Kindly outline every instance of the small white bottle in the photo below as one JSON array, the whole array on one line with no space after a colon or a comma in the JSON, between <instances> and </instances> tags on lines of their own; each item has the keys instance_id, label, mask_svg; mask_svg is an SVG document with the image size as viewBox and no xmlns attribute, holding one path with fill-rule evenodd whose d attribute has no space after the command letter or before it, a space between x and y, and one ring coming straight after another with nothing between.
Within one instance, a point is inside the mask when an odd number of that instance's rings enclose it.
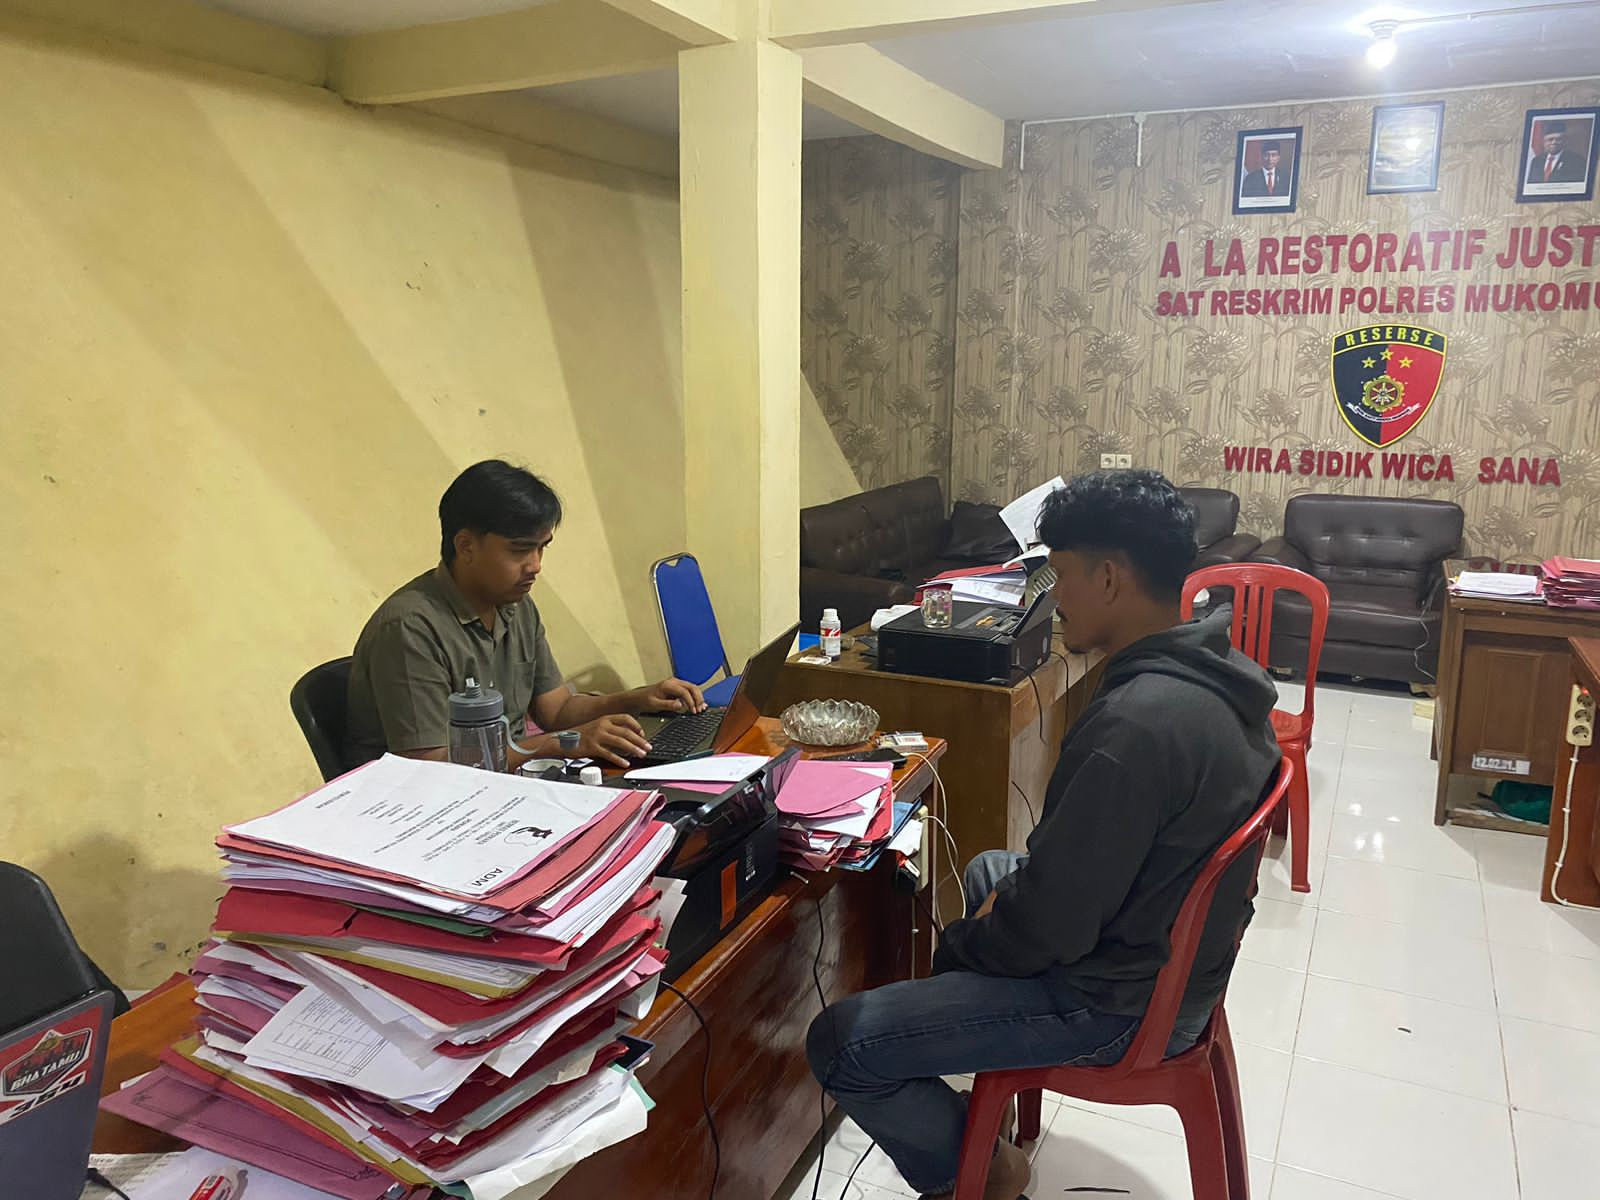
<instances>
[{"instance_id":1,"label":"small white bottle","mask_svg":"<svg viewBox=\"0 0 1600 1200\"><path fill-rule=\"evenodd\" d=\"M836 608L826 608L823 613L820 625L820 641L823 654L831 660L836 660L840 657L842 649L841 640L841 623Z\"/></svg>"}]
</instances>

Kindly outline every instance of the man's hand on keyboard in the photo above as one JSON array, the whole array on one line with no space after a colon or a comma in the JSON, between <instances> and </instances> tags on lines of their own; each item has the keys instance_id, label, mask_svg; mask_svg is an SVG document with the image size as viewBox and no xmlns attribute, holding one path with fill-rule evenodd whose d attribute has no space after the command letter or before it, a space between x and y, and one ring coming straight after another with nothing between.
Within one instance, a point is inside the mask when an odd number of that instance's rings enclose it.
<instances>
[{"instance_id":1,"label":"man's hand on keyboard","mask_svg":"<svg viewBox=\"0 0 1600 1200\"><path fill-rule=\"evenodd\" d=\"M697 686L677 678L670 678L648 687L644 693L645 711L690 714L702 712L707 708L701 689Z\"/></svg>"},{"instance_id":2,"label":"man's hand on keyboard","mask_svg":"<svg viewBox=\"0 0 1600 1200\"><path fill-rule=\"evenodd\" d=\"M579 756L591 758L617 766L627 766L650 751L651 743L647 740L639 723L634 717L624 714L606 715L579 727L580 735Z\"/></svg>"}]
</instances>

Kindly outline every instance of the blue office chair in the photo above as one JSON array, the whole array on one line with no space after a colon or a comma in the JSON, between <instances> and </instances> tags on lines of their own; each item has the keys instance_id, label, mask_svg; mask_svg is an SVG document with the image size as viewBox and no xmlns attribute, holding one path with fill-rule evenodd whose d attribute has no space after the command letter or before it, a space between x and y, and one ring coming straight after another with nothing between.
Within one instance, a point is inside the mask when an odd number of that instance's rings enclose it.
<instances>
[{"instance_id":1,"label":"blue office chair","mask_svg":"<svg viewBox=\"0 0 1600 1200\"><path fill-rule=\"evenodd\" d=\"M732 674L707 588L697 560L686 552L664 558L652 564L650 572L674 673L677 677L702 687L708 705L723 706L730 702L739 678ZM726 677L710 687L705 686L720 670Z\"/></svg>"}]
</instances>

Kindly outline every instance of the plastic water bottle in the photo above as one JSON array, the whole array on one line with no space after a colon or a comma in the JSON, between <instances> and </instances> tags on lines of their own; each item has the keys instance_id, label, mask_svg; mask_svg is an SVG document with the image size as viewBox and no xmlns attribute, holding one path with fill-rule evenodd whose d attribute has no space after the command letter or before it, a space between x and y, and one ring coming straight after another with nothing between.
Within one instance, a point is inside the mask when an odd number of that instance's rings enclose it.
<instances>
[{"instance_id":1,"label":"plastic water bottle","mask_svg":"<svg viewBox=\"0 0 1600 1200\"><path fill-rule=\"evenodd\" d=\"M836 660L841 656L842 648L841 634L842 630L841 622L836 609L827 607L823 613L820 625L820 637L822 652L831 660Z\"/></svg>"}]
</instances>

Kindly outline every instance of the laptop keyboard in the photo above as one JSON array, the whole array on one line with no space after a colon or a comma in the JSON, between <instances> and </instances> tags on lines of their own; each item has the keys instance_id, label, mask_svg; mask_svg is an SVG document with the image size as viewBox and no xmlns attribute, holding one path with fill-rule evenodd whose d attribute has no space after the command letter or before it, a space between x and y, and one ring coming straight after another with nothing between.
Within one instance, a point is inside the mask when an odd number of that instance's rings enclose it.
<instances>
[{"instance_id":1,"label":"laptop keyboard","mask_svg":"<svg viewBox=\"0 0 1600 1200\"><path fill-rule=\"evenodd\" d=\"M651 758L667 760L684 757L699 750L710 737L714 736L726 711L722 706L708 709L700 713L675 717L660 728L651 739Z\"/></svg>"}]
</instances>

